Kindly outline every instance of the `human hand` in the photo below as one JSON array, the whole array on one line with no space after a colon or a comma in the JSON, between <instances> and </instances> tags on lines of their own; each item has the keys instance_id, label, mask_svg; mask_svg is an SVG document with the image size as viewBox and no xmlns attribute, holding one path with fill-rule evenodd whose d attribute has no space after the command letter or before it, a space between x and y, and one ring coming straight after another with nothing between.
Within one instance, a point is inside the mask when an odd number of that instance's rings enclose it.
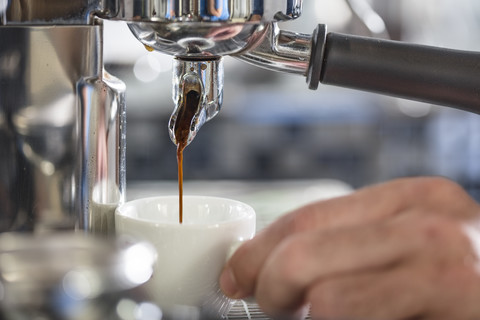
<instances>
[{"instance_id":1,"label":"human hand","mask_svg":"<svg viewBox=\"0 0 480 320\"><path fill-rule=\"evenodd\" d=\"M365 188L346 196L307 205L282 217L238 249L228 262L220 278L221 289L229 296L235 298L244 298L254 295L261 308L270 315L283 318L298 317L309 305L312 319L480 319L480 270L479 266L480 242L479 205L457 184L442 178L407 178Z\"/></svg>"}]
</instances>

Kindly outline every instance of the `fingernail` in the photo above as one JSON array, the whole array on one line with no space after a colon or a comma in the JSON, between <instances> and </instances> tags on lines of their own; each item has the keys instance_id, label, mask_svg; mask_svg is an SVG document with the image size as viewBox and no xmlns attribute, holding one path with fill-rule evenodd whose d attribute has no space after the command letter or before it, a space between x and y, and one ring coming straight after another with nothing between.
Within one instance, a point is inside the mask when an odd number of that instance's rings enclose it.
<instances>
[{"instance_id":1,"label":"fingernail","mask_svg":"<svg viewBox=\"0 0 480 320\"><path fill-rule=\"evenodd\" d=\"M220 277L219 281L220 287L226 296L236 299L240 298L240 291L237 285L236 280L233 273L231 269L227 267L223 271Z\"/></svg>"}]
</instances>

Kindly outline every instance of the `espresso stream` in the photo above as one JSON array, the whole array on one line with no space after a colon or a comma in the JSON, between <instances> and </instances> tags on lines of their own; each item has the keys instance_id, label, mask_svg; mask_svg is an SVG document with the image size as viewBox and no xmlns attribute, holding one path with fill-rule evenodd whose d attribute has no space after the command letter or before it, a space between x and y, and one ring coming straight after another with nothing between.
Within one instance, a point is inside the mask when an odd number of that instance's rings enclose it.
<instances>
[{"instance_id":1,"label":"espresso stream","mask_svg":"<svg viewBox=\"0 0 480 320\"><path fill-rule=\"evenodd\" d=\"M183 222L183 151L185 147L184 145L178 144L177 145L177 157L178 175L178 179L179 201L179 223L182 224Z\"/></svg>"},{"instance_id":2,"label":"espresso stream","mask_svg":"<svg viewBox=\"0 0 480 320\"><path fill-rule=\"evenodd\" d=\"M174 129L176 144L177 142L177 155L178 177L179 199L179 224L183 223L183 152L188 144L188 139L192 120L197 110L200 98L200 94L196 90L191 90L184 96L185 102L179 112L176 120Z\"/></svg>"}]
</instances>

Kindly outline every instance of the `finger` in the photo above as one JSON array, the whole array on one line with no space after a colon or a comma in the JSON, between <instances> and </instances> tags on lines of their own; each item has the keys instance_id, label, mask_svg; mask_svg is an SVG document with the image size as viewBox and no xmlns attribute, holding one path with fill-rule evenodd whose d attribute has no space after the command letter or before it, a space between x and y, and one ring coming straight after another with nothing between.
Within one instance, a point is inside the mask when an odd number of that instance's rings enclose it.
<instances>
[{"instance_id":1,"label":"finger","mask_svg":"<svg viewBox=\"0 0 480 320\"><path fill-rule=\"evenodd\" d=\"M305 303L305 295L311 285L320 279L325 279L345 274L360 273L370 270L381 270L409 261L421 260L430 263L443 263L453 260L458 260L462 261L469 251L457 249L469 247L458 226L454 227L449 218L439 219L429 216L423 216L411 213L391 222L383 222L366 226L339 229L332 231L314 231L292 236L278 245L266 261L258 277L255 296L260 306L268 313L286 313L293 312L300 306Z\"/></svg>"},{"instance_id":2,"label":"finger","mask_svg":"<svg viewBox=\"0 0 480 320\"><path fill-rule=\"evenodd\" d=\"M412 264L414 265L393 268L380 271L344 275L317 282L311 288L307 294L307 301L311 304L310 312L313 319L367 319L371 320L400 319L418 319L423 318L424 312L428 307L432 293L432 288L437 288L433 280L432 271L429 266Z\"/></svg>"},{"instance_id":3,"label":"finger","mask_svg":"<svg viewBox=\"0 0 480 320\"><path fill-rule=\"evenodd\" d=\"M419 260L412 261L379 271L343 275L319 281L312 285L307 294L306 300L311 306L310 311L313 319L367 319L371 320L380 319L402 319L457 320L478 319L480 315L478 300L480 296L480 278L477 270L460 259L456 259L439 265L431 261Z\"/></svg>"}]
</instances>

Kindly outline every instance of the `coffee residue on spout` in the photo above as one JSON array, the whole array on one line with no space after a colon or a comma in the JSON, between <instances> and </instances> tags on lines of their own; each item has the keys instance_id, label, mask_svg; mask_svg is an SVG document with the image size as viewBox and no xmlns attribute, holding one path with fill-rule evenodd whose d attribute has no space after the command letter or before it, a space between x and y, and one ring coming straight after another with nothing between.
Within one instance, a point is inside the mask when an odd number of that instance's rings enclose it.
<instances>
[{"instance_id":1,"label":"coffee residue on spout","mask_svg":"<svg viewBox=\"0 0 480 320\"><path fill-rule=\"evenodd\" d=\"M177 147L178 184L179 192L179 223L183 224L183 152L189 141L188 141L193 119L197 111L200 100L200 93L194 90L191 90L183 96L183 103L176 120L174 130Z\"/></svg>"}]
</instances>

